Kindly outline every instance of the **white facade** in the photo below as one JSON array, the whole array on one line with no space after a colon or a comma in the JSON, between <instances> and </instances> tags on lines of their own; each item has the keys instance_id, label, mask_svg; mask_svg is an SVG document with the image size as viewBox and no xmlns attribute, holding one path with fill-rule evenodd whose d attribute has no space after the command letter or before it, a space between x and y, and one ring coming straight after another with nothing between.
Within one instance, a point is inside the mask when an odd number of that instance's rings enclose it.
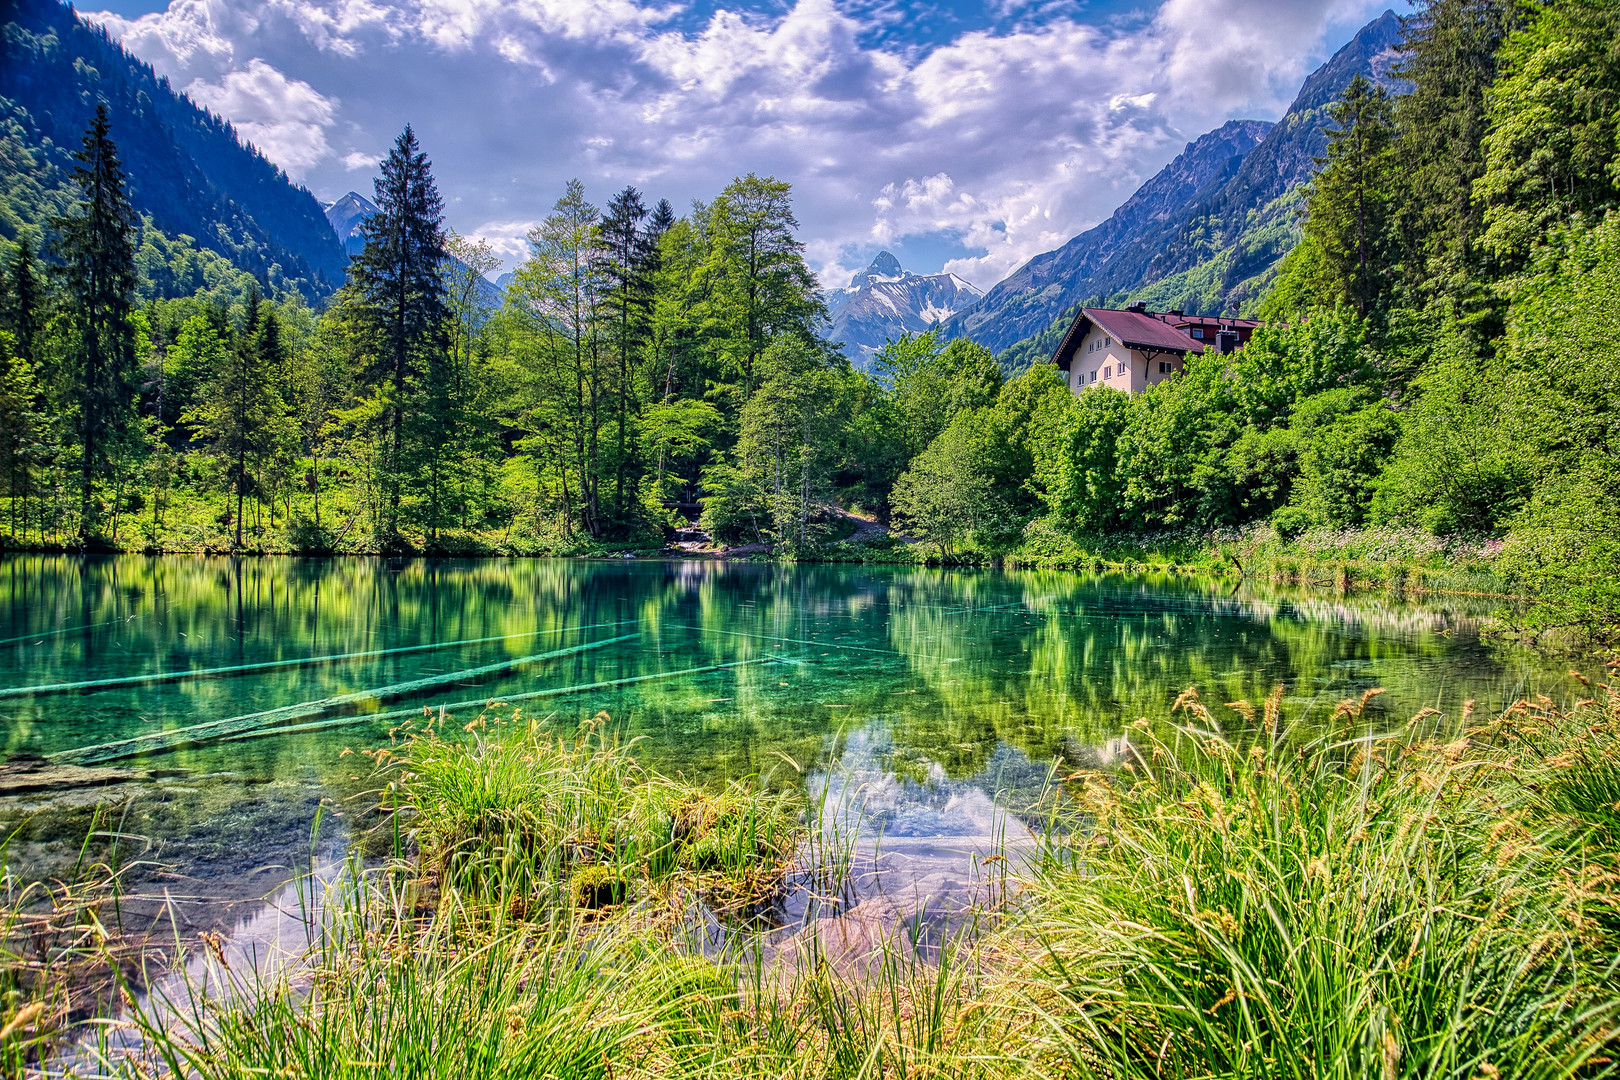
<instances>
[{"instance_id":1,"label":"white facade","mask_svg":"<svg viewBox=\"0 0 1620 1080\"><path fill-rule=\"evenodd\" d=\"M1092 386L1109 386L1130 394L1140 393L1150 386L1166 380L1183 369L1185 357L1171 353L1153 353L1151 359L1141 351L1126 347L1101 327L1093 325L1075 352L1070 363L1070 389L1076 394Z\"/></svg>"}]
</instances>

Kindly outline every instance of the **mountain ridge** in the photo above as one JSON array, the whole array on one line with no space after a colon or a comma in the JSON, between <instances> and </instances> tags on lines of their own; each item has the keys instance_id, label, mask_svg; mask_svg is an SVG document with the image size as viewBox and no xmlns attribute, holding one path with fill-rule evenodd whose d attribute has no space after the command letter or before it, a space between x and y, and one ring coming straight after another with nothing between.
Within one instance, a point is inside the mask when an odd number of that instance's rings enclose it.
<instances>
[{"instance_id":1,"label":"mountain ridge","mask_svg":"<svg viewBox=\"0 0 1620 1080\"><path fill-rule=\"evenodd\" d=\"M68 211L77 199L71 184L72 158L97 103L106 103L133 207L169 237L189 236L198 247L213 251L272 288L294 289L315 300L342 283L347 261L315 196L243 140L232 125L179 93L149 65L130 54L101 27L86 23L71 7L52 0L8 0L0 30L0 177L7 189L0 235L13 242L24 232L48 238L50 218Z\"/></svg>"},{"instance_id":2,"label":"mountain ridge","mask_svg":"<svg viewBox=\"0 0 1620 1080\"><path fill-rule=\"evenodd\" d=\"M853 275L849 286L827 292L830 327L828 338L844 345L852 363L864 369L886 342L907 333L922 333L945 321L969 303L976 302L982 295L976 287L951 273L920 275L904 269L892 253L881 250L866 269Z\"/></svg>"},{"instance_id":3,"label":"mountain ridge","mask_svg":"<svg viewBox=\"0 0 1620 1080\"><path fill-rule=\"evenodd\" d=\"M1153 224L1185 210L1232 178L1248 153L1258 146L1274 125L1267 121L1233 120L1187 144L1183 152L1135 191L1109 218L1057 248L1032 258L985 294L984 300L954 317L944 326L948 337L969 336L997 352L1045 328L1056 310L1063 310L1094 295L1085 289L1091 277Z\"/></svg>"},{"instance_id":4,"label":"mountain ridge","mask_svg":"<svg viewBox=\"0 0 1620 1080\"><path fill-rule=\"evenodd\" d=\"M1391 86L1401 23L1388 9L1308 77L1279 122L1231 121L1191 142L1181 156L1136 191L1109 220L1024 264L977 303L945 324L947 336L968 336L997 352L1009 373L1027 368L1078 305L1117 305L1139 299L1160 310L1180 309L1199 314L1228 314L1257 298L1297 238L1296 191L1313 173L1327 143L1321 129L1327 107L1357 72ZM1162 211L1113 223L1146 192L1157 188L1186 194L1179 206L1155 195ZM1208 176L1197 188L1166 175L1189 170L1196 163ZM1253 134L1264 124L1263 135L1245 150L1241 136ZM1214 169L1206 159L1224 151L1231 151ZM1233 125L1253 125L1235 133Z\"/></svg>"}]
</instances>

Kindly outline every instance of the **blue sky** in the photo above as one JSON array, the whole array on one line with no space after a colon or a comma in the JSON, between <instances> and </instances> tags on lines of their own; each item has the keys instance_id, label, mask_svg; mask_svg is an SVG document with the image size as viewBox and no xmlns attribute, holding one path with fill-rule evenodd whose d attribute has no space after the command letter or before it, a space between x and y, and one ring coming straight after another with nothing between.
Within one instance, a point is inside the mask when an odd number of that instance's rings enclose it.
<instances>
[{"instance_id":1,"label":"blue sky","mask_svg":"<svg viewBox=\"0 0 1620 1080\"><path fill-rule=\"evenodd\" d=\"M377 161L406 122L413 124L432 159L453 228L487 241L511 263L523 257L525 232L543 219L569 178L578 176L598 205L627 183L684 209L746 171L790 180L808 256L826 285L840 285L885 247L919 273L948 269L985 289L1028 258L1095 224L1194 138L1230 118L1277 118L1306 74L1386 6L1366 0L1006 0L982 5L950 0L174 0L169 5L113 0L101 13L81 8L201 103L233 120L248 138L326 201L353 189L369 195Z\"/></svg>"}]
</instances>

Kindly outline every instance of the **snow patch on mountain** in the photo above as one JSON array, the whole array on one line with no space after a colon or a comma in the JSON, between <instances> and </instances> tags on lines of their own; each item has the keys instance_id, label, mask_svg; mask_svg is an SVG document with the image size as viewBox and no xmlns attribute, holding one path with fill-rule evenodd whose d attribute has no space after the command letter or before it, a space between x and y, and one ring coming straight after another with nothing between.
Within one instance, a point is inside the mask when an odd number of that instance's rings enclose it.
<instances>
[{"instance_id":1,"label":"snow patch on mountain","mask_svg":"<svg viewBox=\"0 0 1620 1080\"><path fill-rule=\"evenodd\" d=\"M893 254L882 250L866 269L854 275L848 287L831 290L827 297L831 324L830 339L843 344L846 353L857 367L868 368L873 355L889 341L908 333L925 332L977 301L983 295L974 286L953 274L919 275L904 269Z\"/></svg>"}]
</instances>

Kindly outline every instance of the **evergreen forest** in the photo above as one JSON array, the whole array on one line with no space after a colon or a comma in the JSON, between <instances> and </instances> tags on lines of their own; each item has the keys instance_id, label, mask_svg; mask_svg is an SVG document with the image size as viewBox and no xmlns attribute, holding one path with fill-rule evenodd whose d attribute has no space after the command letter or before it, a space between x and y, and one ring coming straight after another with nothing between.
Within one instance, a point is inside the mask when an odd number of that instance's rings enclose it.
<instances>
[{"instance_id":1,"label":"evergreen forest","mask_svg":"<svg viewBox=\"0 0 1620 1080\"><path fill-rule=\"evenodd\" d=\"M631 187L603 196L571 181L538 228L499 305L479 280L500 266L490 249L448 230L428 150L407 126L380 170L364 249L329 296L271 274L157 289L152 282L168 263L131 202L132 177L107 108L87 106L66 200L42 227L22 225L0 253L0 529L9 547L145 550L586 554L659 550L690 523L720 542L784 558L1082 561L1121 537L1167 536L1233 557L1368 536L1413 536L1479 553L1503 587L1540 598L1534 618L1545 628L1606 637L1620 627L1620 335L1620 10L1606 0L1426 0L1405 23L1397 84L1355 78L1329 110L1328 149L1302 198L1298 242L1258 303L1264 324L1240 352L1190 357L1184 374L1134 397L1103 388L1075 397L1048 363L1008 379L989 349L936 331L892 341L863 372L826 335L826 304L804 256L788 181L749 173L685 209ZM850 544L861 517L892 525L900 539Z\"/></svg>"}]
</instances>

